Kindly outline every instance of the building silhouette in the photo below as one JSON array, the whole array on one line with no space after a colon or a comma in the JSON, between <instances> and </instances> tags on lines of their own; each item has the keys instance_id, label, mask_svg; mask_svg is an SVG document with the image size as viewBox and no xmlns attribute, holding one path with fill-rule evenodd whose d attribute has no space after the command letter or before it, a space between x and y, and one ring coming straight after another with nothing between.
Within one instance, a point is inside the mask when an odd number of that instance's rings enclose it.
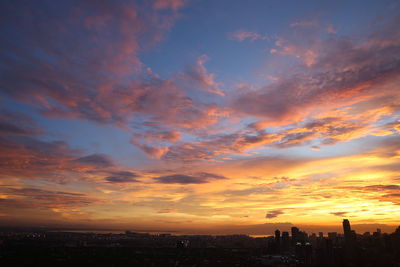
<instances>
[{"instance_id":1,"label":"building silhouette","mask_svg":"<svg viewBox=\"0 0 400 267\"><path fill-rule=\"evenodd\" d=\"M292 227L291 229L292 245L295 245L297 243L299 234L299 228L295 227Z\"/></svg>"},{"instance_id":2,"label":"building silhouette","mask_svg":"<svg viewBox=\"0 0 400 267\"><path fill-rule=\"evenodd\" d=\"M351 238L351 228L350 223L348 219L343 219L343 227L344 235L346 240L350 240Z\"/></svg>"},{"instance_id":3,"label":"building silhouette","mask_svg":"<svg viewBox=\"0 0 400 267\"><path fill-rule=\"evenodd\" d=\"M281 234L280 230L276 229L278 230L275 230L275 239L278 244L280 243Z\"/></svg>"}]
</instances>

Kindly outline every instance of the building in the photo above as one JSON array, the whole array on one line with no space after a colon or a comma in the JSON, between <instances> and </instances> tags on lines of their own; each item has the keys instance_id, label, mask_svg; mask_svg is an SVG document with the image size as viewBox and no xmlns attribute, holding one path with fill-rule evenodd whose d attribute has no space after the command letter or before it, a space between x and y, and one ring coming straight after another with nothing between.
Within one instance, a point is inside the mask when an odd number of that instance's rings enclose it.
<instances>
[{"instance_id":1,"label":"building","mask_svg":"<svg viewBox=\"0 0 400 267\"><path fill-rule=\"evenodd\" d=\"M285 252L289 250L290 245L289 236L289 232L284 231L283 233L282 231L282 250Z\"/></svg>"},{"instance_id":2,"label":"building","mask_svg":"<svg viewBox=\"0 0 400 267\"><path fill-rule=\"evenodd\" d=\"M280 230L276 229L278 230L275 230L275 237L276 243L280 244L278 243L280 243L281 234Z\"/></svg>"},{"instance_id":3,"label":"building","mask_svg":"<svg viewBox=\"0 0 400 267\"><path fill-rule=\"evenodd\" d=\"M345 240L347 242L351 240L352 234L350 223L348 219L344 219L343 222L343 228Z\"/></svg>"},{"instance_id":4,"label":"building","mask_svg":"<svg viewBox=\"0 0 400 267\"><path fill-rule=\"evenodd\" d=\"M292 245L295 245L297 243L298 239L299 232L299 228L295 227L292 227L291 230L291 237Z\"/></svg>"}]
</instances>

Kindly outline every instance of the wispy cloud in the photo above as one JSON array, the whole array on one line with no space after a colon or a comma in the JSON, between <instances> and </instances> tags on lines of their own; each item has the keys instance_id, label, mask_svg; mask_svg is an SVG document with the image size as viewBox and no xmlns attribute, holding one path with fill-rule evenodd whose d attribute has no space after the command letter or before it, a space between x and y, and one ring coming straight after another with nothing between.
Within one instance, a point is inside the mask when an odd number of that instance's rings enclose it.
<instances>
[{"instance_id":1,"label":"wispy cloud","mask_svg":"<svg viewBox=\"0 0 400 267\"><path fill-rule=\"evenodd\" d=\"M209 73L205 66L205 62L209 59L206 55L201 55L197 60L193 66L190 66L186 72L186 76L191 79L200 84L202 90L203 90L219 95L224 96L224 94L220 88L219 89L219 85L215 80L215 74L211 73Z\"/></svg>"},{"instance_id":2,"label":"wispy cloud","mask_svg":"<svg viewBox=\"0 0 400 267\"><path fill-rule=\"evenodd\" d=\"M269 38L267 35L263 35L259 33L255 32L248 31L244 30L239 30L229 34L230 38L241 42L244 41L248 40L251 42L255 41L256 40L269 40Z\"/></svg>"},{"instance_id":3,"label":"wispy cloud","mask_svg":"<svg viewBox=\"0 0 400 267\"><path fill-rule=\"evenodd\" d=\"M348 215L347 214L349 213L347 212L339 211L341 212L332 212L330 213L336 216L341 217Z\"/></svg>"},{"instance_id":4,"label":"wispy cloud","mask_svg":"<svg viewBox=\"0 0 400 267\"><path fill-rule=\"evenodd\" d=\"M282 210L274 210L267 212L266 217L268 219L272 219L278 217L280 215L284 214L284 211Z\"/></svg>"},{"instance_id":5,"label":"wispy cloud","mask_svg":"<svg viewBox=\"0 0 400 267\"><path fill-rule=\"evenodd\" d=\"M110 176L109 176L104 179L108 182L113 183L130 183L139 182L136 178L140 176L135 173L127 171L113 171L115 172L110 172Z\"/></svg>"},{"instance_id":6,"label":"wispy cloud","mask_svg":"<svg viewBox=\"0 0 400 267\"><path fill-rule=\"evenodd\" d=\"M159 183L170 184L199 184L208 183L213 180L226 179L226 178L220 175L218 175L210 173L200 172L202 173L197 173L193 175L180 174L176 174L164 176L162 176L155 178L155 181Z\"/></svg>"}]
</instances>

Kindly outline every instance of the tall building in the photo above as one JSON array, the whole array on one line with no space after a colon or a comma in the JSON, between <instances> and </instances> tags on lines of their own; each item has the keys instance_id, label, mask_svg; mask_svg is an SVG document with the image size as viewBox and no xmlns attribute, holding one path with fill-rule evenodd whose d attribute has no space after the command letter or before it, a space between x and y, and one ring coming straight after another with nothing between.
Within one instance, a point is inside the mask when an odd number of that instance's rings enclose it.
<instances>
[{"instance_id":1,"label":"tall building","mask_svg":"<svg viewBox=\"0 0 400 267\"><path fill-rule=\"evenodd\" d=\"M296 227L292 227L291 230L292 244L294 244L295 245L298 240L299 230L300 229Z\"/></svg>"},{"instance_id":2,"label":"tall building","mask_svg":"<svg viewBox=\"0 0 400 267\"><path fill-rule=\"evenodd\" d=\"M282 245L283 251L288 251L289 249L289 244L290 246L289 239L289 233L285 231L283 232L282 233Z\"/></svg>"},{"instance_id":3,"label":"tall building","mask_svg":"<svg viewBox=\"0 0 400 267\"><path fill-rule=\"evenodd\" d=\"M351 230L351 228L350 223L348 219L344 219L343 222L343 228L345 240L350 240L352 235Z\"/></svg>"},{"instance_id":4,"label":"tall building","mask_svg":"<svg viewBox=\"0 0 400 267\"><path fill-rule=\"evenodd\" d=\"M276 229L278 230L275 230L275 245L276 253L280 253L281 249L281 234L280 230Z\"/></svg>"},{"instance_id":5,"label":"tall building","mask_svg":"<svg viewBox=\"0 0 400 267\"><path fill-rule=\"evenodd\" d=\"M277 243L281 243L280 242L281 233L280 230L276 229L278 230L275 230L275 239Z\"/></svg>"}]
</instances>

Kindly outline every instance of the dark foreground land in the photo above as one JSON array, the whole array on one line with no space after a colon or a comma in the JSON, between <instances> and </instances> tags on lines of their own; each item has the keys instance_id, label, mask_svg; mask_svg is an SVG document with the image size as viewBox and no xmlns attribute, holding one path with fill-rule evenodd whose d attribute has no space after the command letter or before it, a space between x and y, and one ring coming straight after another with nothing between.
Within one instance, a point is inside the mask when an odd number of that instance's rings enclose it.
<instances>
[{"instance_id":1,"label":"dark foreground land","mask_svg":"<svg viewBox=\"0 0 400 267\"><path fill-rule=\"evenodd\" d=\"M1 261L1 266L258 266L255 256L259 253L246 249L236 250L217 248L211 248L179 250L171 248L107 248L103 247L55 248L30 248L26 247L16 249L4 256Z\"/></svg>"},{"instance_id":2,"label":"dark foreground land","mask_svg":"<svg viewBox=\"0 0 400 267\"><path fill-rule=\"evenodd\" d=\"M302 266L400 266L400 226L394 233L390 234L377 233L351 236L347 238L343 235L331 233L327 236L313 234L309 236L304 232L299 232L294 228L293 236L288 236L286 231L282 237L278 230L275 236L258 238L253 238L246 235L211 236L177 236L166 234L153 235L128 232L124 234L106 234L35 231L37 232L15 231L0 232L0 266L152 266Z\"/></svg>"}]
</instances>

